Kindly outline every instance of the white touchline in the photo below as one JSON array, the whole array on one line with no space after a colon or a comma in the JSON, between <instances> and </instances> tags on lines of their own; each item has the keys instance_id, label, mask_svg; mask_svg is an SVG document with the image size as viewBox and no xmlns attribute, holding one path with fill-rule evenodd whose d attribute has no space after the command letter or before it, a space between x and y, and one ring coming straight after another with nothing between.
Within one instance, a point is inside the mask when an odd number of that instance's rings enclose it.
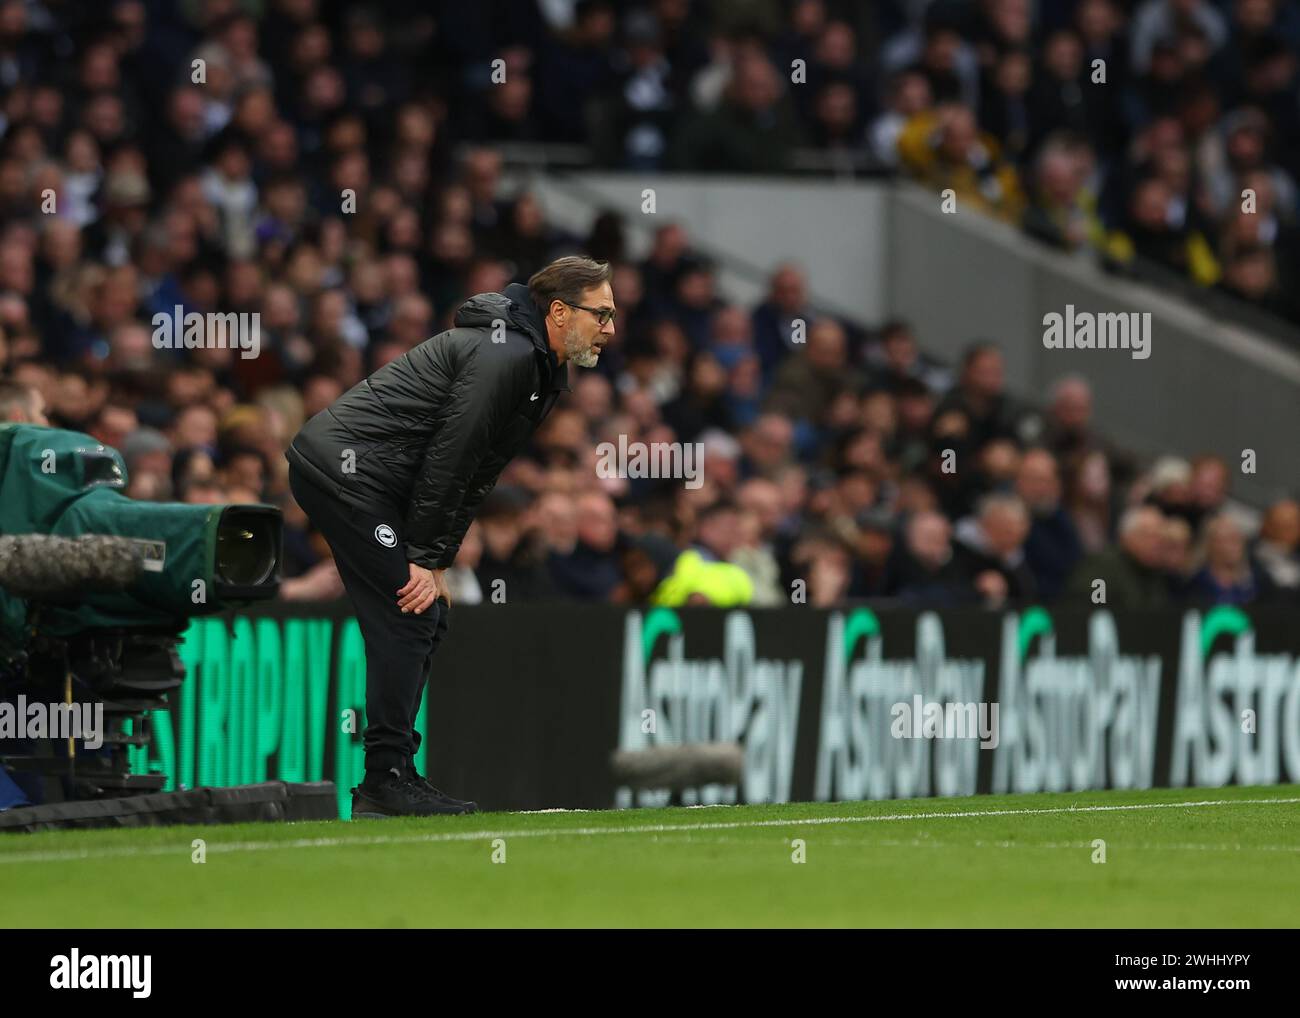
<instances>
[{"instance_id":1,"label":"white touchline","mask_svg":"<svg viewBox=\"0 0 1300 1018\"><path fill-rule=\"evenodd\" d=\"M1006 840L943 841L925 837L906 840L892 839L874 839L869 843L872 848L935 848L947 850L977 848L1053 851L1091 849L1091 841L1085 840L1073 842L1027 842ZM1126 850L1158 851L1271 852L1300 853L1300 845L1195 844L1147 842L1137 843L1115 842ZM817 846L850 846L861 847L865 844L859 840L834 836L817 838ZM715 836L697 839L699 844L752 844L745 839ZM688 843L697 840L687 836L682 839Z\"/></svg>"},{"instance_id":2,"label":"white touchline","mask_svg":"<svg viewBox=\"0 0 1300 1018\"><path fill-rule=\"evenodd\" d=\"M1300 797L1285 798L1220 800L1018 809L915 813L780 820L768 820L559 829L536 829L509 831L500 829L436 833L422 835L300 839L289 841L233 842L224 844L209 838L207 846L208 853L269 851L287 849L472 841L499 838L582 836L613 834L665 833L895 821L1118 811L1165 808L1194 808L1241 805L1275 805L1300 803ZM63 861L111 857L162 856L190 852L187 844L136 848L0 854L0 863Z\"/></svg>"}]
</instances>

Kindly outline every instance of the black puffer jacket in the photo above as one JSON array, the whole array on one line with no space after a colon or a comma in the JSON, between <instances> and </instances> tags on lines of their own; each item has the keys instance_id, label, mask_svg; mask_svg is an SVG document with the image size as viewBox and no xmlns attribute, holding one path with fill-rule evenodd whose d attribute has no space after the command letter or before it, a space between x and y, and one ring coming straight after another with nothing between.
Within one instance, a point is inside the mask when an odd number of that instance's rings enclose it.
<instances>
[{"instance_id":1,"label":"black puffer jacket","mask_svg":"<svg viewBox=\"0 0 1300 1018\"><path fill-rule=\"evenodd\" d=\"M455 327L426 340L345 392L336 402L307 421L286 452L287 459L314 482L343 501L374 513L401 515L408 561L431 569L451 566L473 514L506 465L522 448L568 384L567 364L559 364L547 341L543 319L523 285L511 283L502 294L480 294L465 302L454 317Z\"/></svg>"}]
</instances>

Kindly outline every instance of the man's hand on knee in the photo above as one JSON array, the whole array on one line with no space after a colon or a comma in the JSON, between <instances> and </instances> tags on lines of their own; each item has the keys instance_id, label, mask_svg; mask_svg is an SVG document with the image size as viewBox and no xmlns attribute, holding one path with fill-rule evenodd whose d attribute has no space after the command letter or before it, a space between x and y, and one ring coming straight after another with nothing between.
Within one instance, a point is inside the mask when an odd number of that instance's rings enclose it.
<instances>
[{"instance_id":1,"label":"man's hand on knee","mask_svg":"<svg viewBox=\"0 0 1300 1018\"><path fill-rule=\"evenodd\" d=\"M407 583L397 591L398 603L403 613L421 613L441 595L445 585L442 576L442 570L430 570L414 563L409 563L410 577Z\"/></svg>"}]
</instances>

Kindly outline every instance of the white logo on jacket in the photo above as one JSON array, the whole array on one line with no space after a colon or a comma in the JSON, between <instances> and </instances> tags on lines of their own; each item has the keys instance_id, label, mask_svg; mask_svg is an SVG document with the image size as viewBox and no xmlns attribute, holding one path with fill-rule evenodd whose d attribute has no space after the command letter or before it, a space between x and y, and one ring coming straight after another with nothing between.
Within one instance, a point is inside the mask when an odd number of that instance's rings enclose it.
<instances>
[{"instance_id":1,"label":"white logo on jacket","mask_svg":"<svg viewBox=\"0 0 1300 1018\"><path fill-rule=\"evenodd\" d=\"M386 547L392 548L396 545L397 541L395 533L392 527L387 524L381 524L375 528L374 534L377 541Z\"/></svg>"}]
</instances>

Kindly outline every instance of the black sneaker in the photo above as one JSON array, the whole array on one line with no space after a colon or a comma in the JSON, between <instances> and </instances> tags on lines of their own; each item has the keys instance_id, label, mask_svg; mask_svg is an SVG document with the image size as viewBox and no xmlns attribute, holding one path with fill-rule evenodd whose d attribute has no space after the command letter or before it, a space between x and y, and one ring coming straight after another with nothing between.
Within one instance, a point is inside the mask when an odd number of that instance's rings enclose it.
<instances>
[{"instance_id":1,"label":"black sneaker","mask_svg":"<svg viewBox=\"0 0 1300 1018\"><path fill-rule=\"evenodd\" d=\"M409 778L424 788L429 795L441 802L447 807L444 812L465 814L479 812L476 802L461 800L449 796L433 785L427 778L422 776L412 767L408 767L407 774Z\"/></svg>"},{"instance_id":2,"label":"black sneaker","mask_svg":"<svg viewBox=\"0 0 1300 1018\"><path fill-rule=\"evenodd\" d=\"M391 768L389 774L375 780L370 775L358 786L352 789L352 818L357 819L380 819L398 816L423 816L466 813L476 811L475 804L462 802L433 792L425 783L404 775L396 768Z\"/></svg>"}]
</instances>

